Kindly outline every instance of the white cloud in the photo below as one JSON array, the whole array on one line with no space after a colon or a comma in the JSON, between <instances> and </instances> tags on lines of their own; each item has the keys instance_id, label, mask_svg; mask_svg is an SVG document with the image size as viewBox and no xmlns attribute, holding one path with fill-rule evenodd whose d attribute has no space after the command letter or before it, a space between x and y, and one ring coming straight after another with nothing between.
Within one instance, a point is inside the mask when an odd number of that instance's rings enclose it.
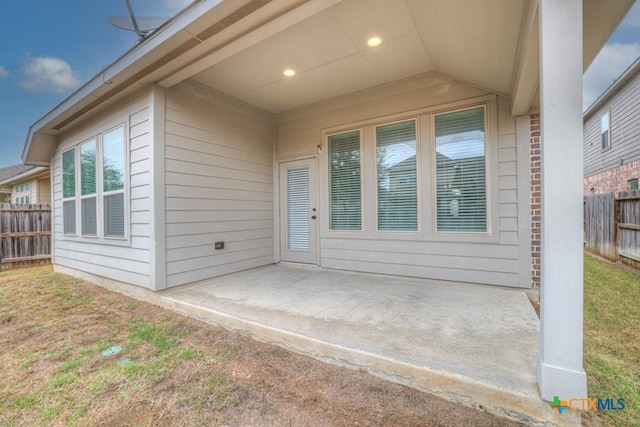
<instances>
[{"instance_id":1,"label":"white cloud","mask_svg":"<svg viewBox=\"0 0 640 427\"><path fill-rule=\"evenodd\" d=\"M67 62L62 59L53 57L37 57L30 58L23 70L26 78L19 84L24 88L33 92L43 92L64 93L79 86L80 82L76 73Z\"/></svg>"},{"instance_id":2,"label":"white cloud","mask_svg":"<svg viewBox=\"0 0 640 427\"><path fill-rule=\"evenodd\" d=\"M0 65L0 78L5 78L9 76L10 74L8 70L3 66Z\"/></svg>"},{"instance_id":3,"label":"white cloud","mask_svg":"<svg viewBox=\"0 0 640 427\"><path fill-rule=\"evenodd\" d=\"M584 76L583 85L583 110L587 108L636 60L640 55L640 43L626 44L615 43L606 45L601 51L590 66Z\"/></svg>"}]
</instances>

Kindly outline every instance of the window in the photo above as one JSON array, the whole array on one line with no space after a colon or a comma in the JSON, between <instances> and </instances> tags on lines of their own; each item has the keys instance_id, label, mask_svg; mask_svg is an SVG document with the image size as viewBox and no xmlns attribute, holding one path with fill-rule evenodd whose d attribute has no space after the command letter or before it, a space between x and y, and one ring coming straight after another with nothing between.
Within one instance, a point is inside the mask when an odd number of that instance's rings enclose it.
<instances>
[{"instance_id":1,"label":"window","mask_svg":"<svg viewBox=\"0 0 640 427\"><path fill-rule=\"evenodd\" d=\"M24 192L29 191L30 187L29 184L31 183L24 183L26 184L21 184L14 187L15 192Z\"/></svg>"},{"instance_id":2,"label":"window","mask_svg":"<svg viewBox=\"0 0 640 427\"><path fill-rule=\"evenodd\" d=\"M435 143L437 232L487 232L487 224L485 153L485 107L480 107L448 113L435 115Z\"/></svg>"},{"instance_id":3,"label":"window","mask_svg":"<svg viewBox=\"0 0 640 427\"><path fill-rule=\"evenodd\" d=\"M105 222L104 236L113 237L125 237L124 200L124 163L125 159L124 150L124 128L118 128L104 135L102 139L103 167L102 171L103 181L104 212Z\"/></svg>"},{"instance_id":4,"label":"window","mask_svg":"<svg viewBox=\"0 0 640 427\"><path fill-rule=\"evenodd\" d=\"M360 131L357 130L340 134L329 136L328 141L329 173L329 221L331 230L362 230L361 168L360 151Z\"/></svg>"},{"instance_id":5,"label":"window","mask_svg":"<svg viewBox=\"0 0 640 427\"><path fill-rule=\"evenodd\" d=\"M91 237L126 238L125 201L125 136L124 125L82 143L79 147L63 152L63 213L64 233L68 235L77 235L76 215L80 214L81 235ZM76 151L80 154L76 160Z\"/></svg>"},{"instance_id":6,"label":"window","mask_svg":"<svg viewBox=\"0 0 640 427\"><path fill-rule=\"evenodd\" d=\"M25 196L25 203L28 204L30 203L30 196Z\"/></svg>"},{"instance_id":7,"label":"window","mask_svg":"<svg viewBox=\"0 0 640 427\"><path fill-rule=\"evenodd\" d=\"M71 235L76 234L76 224L75 177L75 149L71 149L63 153L62 157L63 191L63 233Z\"/></svg>"},{"instance_id":8,"label":"window","mask_svg":"<svg viewBox=\"0 0 640 427\"><path fill-rule=\"evenodd\" d=\"M606 150L610 148L611 144L610 137L610 115L608 111L601 119L601 136L602 150Z\"/></svg>"},{"instance_id":9,"label":"window","mask_svg":"<svg viewBox=\"0 0 640 427\"><path fill-rule=\"evenodd\" d=\"M97 217L96 194L96 140L92 140L85 143L80 146L80 183L82 230L82 234L88 236L97 236Z\"/></svg>"},{"instance_id":10,"label":"window","mask_svg":"<svg viewBox=\"0 0 640 427\"><path fill-rule=\"evenodd\" d=\"M365 236L383 239L411 239L424 238L436 241L495 241L499 237L493 231L491 218L497 217L498 199L488 200L489 190L497 186L497 171L488 169L489 149L497 151L497 147L487 141L494 139L487 126L488 119L495 120L495 101L489 99L482 103L447 111L420 111L414 116L378 118L358 125L360 129L328 135L326 155L328 174L328 229L332 231L361 231Z\"/></svg>"},{"instance_id":11,"label":"window","mask_svg":"<svg viewBox=\"0 0 640 427\"><path fill-rule=\"evenodd\" d=\"M629 190L638 190L639 187L638 186L639 181L637 177L636 179L632 179L628 181L628 184Z\"/></svg>"},{"instance_id":12,"label":"window","mask_svg":"<svg viewBox=\"0 0 640 427\"><path fill-rule=\"evenodd\" d=\"M416 125L415 120L376 127L376 134L377 198L378 230L385 231L418 231L418 225L416 147Z\"/></svg>"}]
</instances>

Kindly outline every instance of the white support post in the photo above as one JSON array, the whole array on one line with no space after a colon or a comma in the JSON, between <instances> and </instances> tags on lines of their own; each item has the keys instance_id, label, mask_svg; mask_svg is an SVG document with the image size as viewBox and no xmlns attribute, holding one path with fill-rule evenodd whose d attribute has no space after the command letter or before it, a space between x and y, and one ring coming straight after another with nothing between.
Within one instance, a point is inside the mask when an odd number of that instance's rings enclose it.
<instances>
[{"instance_id":1,"label":"white support post","mask_svg":"<svg viewBox=\"0 0 640 427\"><path fill-rule=\"evenodd\" d=\"M538 382L542 398L551 402L556 395L562 400L587 397L586 375L583 368L583 164L582 78L583 72L582 0L539 0L541 105L542 187L541 288L540 348L538 366Z\"/></svg>"}]
</instances>

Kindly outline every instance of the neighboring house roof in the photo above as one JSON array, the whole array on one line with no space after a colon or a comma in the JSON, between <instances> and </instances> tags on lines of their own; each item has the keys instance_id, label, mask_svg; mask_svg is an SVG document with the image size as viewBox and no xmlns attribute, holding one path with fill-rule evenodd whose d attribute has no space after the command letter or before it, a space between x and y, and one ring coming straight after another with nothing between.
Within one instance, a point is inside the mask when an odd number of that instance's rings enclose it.
<instances>
[{"instance_id":1,"label":"neighboring house roof","mask_svg":"<svg viewBox=\"0 0 640 427\"><path fill-rule=\"evenodd\" d=\"M47 167L37 167L26 165L16 165L1 169L0 170L0 186L4 186L12 184L16 182L24 180L41 173L48 169Z\"/></svg>"},{"instance_id":2,"label":"neighboring house roof","mask_svg":"<svg viewBox=\"0 0 640 427\"><path fill-rule=\"evenodd\" d=\"M20 165L16 165L0 168L0 185L4 184L4 181L8 180L18 175L20 175L34 168L34 166L26 165L18 164Z\"/></svg>"},{"instance_id":3,"label":"neighboring house roof","mask_svg":"<svg viewBox=\"0 0 640 427\"><path fill-rule=\"evenodd\" d=\"M155 84L162 88L169 88L189 79L272 113L277 113L427 72L453 77L510 98L512 115L525 115L535 105L539 81L538 2L533 0L503 1L428 2L421 0L403 2L348 0L197 0L114 62L30 127L22 157L25 163L47 167L59 136L85 120L94 118L117 102ZM585 0L583 4L583 68L590 64L635 1L608 2ZM372 26L384 29L388 37L381 49L371 52L361 32ZM297 66L299 79L293 82L282 79L282 68L288 66Z\"/></svg>"},{"instance_id":4,"label":"neighboring house roof","mask_svg":"<svg viewBox=\"0 0 640 427\"><path fill-rule=\"evenodd\" d=\"M640 57L638 57L616 80L595 100L583 114L583 121L586 121L615 95L639 74L640 74Z\"/></svg>"}]
</instances>

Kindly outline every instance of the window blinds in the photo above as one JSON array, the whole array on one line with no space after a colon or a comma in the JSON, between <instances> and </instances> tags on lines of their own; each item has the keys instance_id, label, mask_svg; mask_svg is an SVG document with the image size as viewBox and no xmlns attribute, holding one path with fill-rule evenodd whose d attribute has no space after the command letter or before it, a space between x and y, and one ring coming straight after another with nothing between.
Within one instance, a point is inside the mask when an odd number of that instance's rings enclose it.
<instances>
[{"instance_id":1,"label":"window blinds","mask_svg":"<svg viewBox=\"0 0 640 427\"><path fill-rule=\"evenodd\" d=\"M329 136L328 140L329 174L329 186L330 230L361 230L362 225L361 196L361 178L360 131L355 131Z\"/></svg>"},{"instance_id":2,"label":"window blinds","mask_svg":"<svg viewBox=\"0 0 640 427\"><path fill-rule=\"evenodd\" d=\"M89 197L81 200L82 220L82 235L97 236L97 220L96 201L96 197Z\"/></svg>"},{"instance_id":3,"label":"window blinds","mask_svg":"<svg viewBox=\"0 0 640 427\"><path fill-rule=\"evenodd\" d=\"M63 230L64 234L76 234L76 229L75 200L69 200L63 202Z\"/></svg>"},{"instance_id":4,"label":"window blinds","mask_svg":"<svg viewBox=\"0 0 640 427\"><path fill-rule=\"evenodd\" d=\"M487 232L485 150L484 106L455 112L437 115L435 119L436 151L437 228L438 231L468 232Z\"/></svg>"},{"instance_id":5,"label":"window blinds","mask_svg":"<svg viewBox=\"0 0 640 427\"><path fill-rule=\"evenodd\" d=\"M104 210L105 232L105 236L110 237L125 237L124 204L124 196L123 192L118 194L114 194L104 197Z\"/></svg>"},{"instance_id":6,"label":"window blinds","mask_svg":"<svg viewBox=\"0 0 640 427\"><path fill-rule=\"evenodd\" d=\"M416 139L415 120L376 127L377 196L378 200L378 230L393 231L414 231L418 229L417 184L416 155Z\"/></svg>"},{"instance_id":7,"label":"window blinds","mask_svg":"<svg viewBox=\"0 0 640 427\"><path fill-rule=\"evenodd\" d=\"M309 195L309 168L304 168L287 170L287 222L288 250L303 250L308 251L310 248L310 218Z\"/></svg>"}]
</instances>

